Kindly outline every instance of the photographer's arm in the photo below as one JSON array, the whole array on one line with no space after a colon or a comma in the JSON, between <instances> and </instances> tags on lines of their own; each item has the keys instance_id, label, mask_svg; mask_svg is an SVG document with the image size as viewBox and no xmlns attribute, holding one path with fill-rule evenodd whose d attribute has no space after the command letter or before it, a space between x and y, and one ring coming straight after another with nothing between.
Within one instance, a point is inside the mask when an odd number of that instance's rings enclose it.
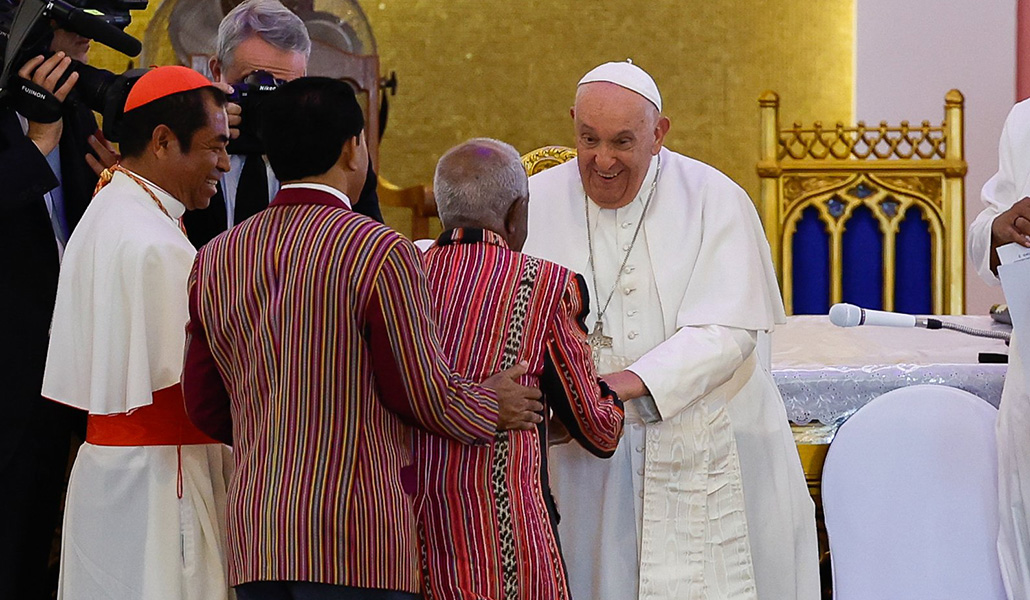
<instances>
[{"instance_id":1,"label":"photographer's arm","mask_svg":"<svg viewBox=\"0 0 1030 600\"><path fill-rule=\"evenodd\" d=\"M3 109L3 122L0 143L0 181L4 182L5 193L0 196L0 209L19 207L38 200L41 196L59 185L57 178L50 168L45 157L58 145L63 125L61 121L47 124L28 121L28 132L23 133L15 111L8 106ZM74 74L54 92L56 84L71 62L63 53L58 53L44 61L42 56L35 57L22 66L18 73L23 79L30 80L52 92L63 102L79 77Z\"/></svg>"}]
</instances>

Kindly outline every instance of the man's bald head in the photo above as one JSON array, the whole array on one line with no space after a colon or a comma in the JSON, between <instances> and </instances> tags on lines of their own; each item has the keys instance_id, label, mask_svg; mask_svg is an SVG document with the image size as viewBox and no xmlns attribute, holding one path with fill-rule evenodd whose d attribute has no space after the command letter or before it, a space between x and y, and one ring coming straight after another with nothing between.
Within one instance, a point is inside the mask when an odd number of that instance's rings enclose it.
<instances>
[{"instance_id":1,"label":"man's bald head","mask_svg":"<svg viewBox=\"0 0 1030 600\"><path fill-rule=\"evenodd\" d=\"M579 169L583 185L589 198L602 208L619 208L632 202L641 188L652 157L660 151L670 124L669 119L660 114L653 102L636 92L611 82L597 81L578 85L575 104L571 112L575 127Z\"/></svg>"},{"instance_id":2,"label":"man's bald head","mask_svg":"<svg viewBox=\"0 0 1030 600\"><path fill-rule=\"evenodd\" d=\"M502 235L513 250L520 250L525 240L528 211L528 180L517 151L510 144L487 138L475 138L448 150L441 158L436 168L434 179L434 192L440 218L445 228L469 227L487 229Z\"/></svg>"}]
</instances>

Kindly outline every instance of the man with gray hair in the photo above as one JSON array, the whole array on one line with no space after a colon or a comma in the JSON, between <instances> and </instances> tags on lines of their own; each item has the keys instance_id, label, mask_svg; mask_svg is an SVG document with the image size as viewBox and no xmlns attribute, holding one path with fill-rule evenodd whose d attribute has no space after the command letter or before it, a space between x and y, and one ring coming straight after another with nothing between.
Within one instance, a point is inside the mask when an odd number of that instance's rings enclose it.
<instances>
[{"instance_id":1,"label":"man with gray hair","mask_svg":"<svg viewBox=\"0 0 1030 600\"><path fill-rule=\"evenodd\" d=\"M214 81L234 86L263 79L287 82L306 75L312 44L307 28L302 19L277 0L246 0L230 11L219 25L216 52L209 65ZM264 209L279 190L279 183L263 155L239 144L235 139L229 146L231 168L220 183L218 192L207 209L188 213L184 222L190 241L198 248L219 234ZM355 211L382 222L375 186L377 178L369 161L366 185L354 207ZM253 115L240 114L244 129Z\"/></svg>"},{"instance_id":2,"label":"man with gray hair","mask_svg":"<svg viewBox=\"0 0 1030 600\"><path fill-rule=\"evenodd\" d=\"M429 288L443 349L457 374L474 379L525 361L529 368L519 383L542 389L545 416L551 412L582 447L595 456L609 457L616 447L622 431L622 403L598 377L591 360L583 318L588 303L584 279L566 268L519 253L527 234L528 181L517 152L509 144L480 137L449 150L439 162L433 183L444 232L424 255ZM425 597L444 600L471 598L528 598L546 600L570 597L557 536L557 516L548 486L546 444L548 425L546 417L535 430L501 431L488 446L468 446L419 430L414 431L415 506L422 547Z\"/></svg>"}]
</instances>

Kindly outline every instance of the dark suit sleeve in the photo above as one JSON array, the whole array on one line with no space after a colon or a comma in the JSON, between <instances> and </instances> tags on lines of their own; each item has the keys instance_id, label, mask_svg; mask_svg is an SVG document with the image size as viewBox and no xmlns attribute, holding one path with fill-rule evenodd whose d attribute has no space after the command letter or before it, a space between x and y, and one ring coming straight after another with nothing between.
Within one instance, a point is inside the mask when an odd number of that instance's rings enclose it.
<instances>
[{"instance_id":1,"label":"dark suit sleeve","mask_svg":"<svg viewBox=\"0 0 1030 600\"><path fill-rule=\"evenodd\" d=\"M355 212L371 218L380 223L384 222L379 205L377 191L377 175L372 166L371 158L369 158L366 180L363 188L357 201L352 207Z\"/></svg>"},{"instance_id":2,"label":"dark suit sleeve","mask_svg":"<svg viewBox=\"0 0 1030 600\"><path fill-rule=\"evenodd\" d=\"M375 288L366 307L364 319L364 334L371 354L375 383L380 401L407 423L439 435L467 443L491 441L495 432L499 409L493 392L460 377L452 371L441 348L432 314L426 278L421 266L420 254L411 242L401 239L390 250L376 279Z\"/></svg>"},{"instance_id":3,"label":"dark suit sleeve","mask_svg":"<svg viewBox=\"0 0 1030 600\"><path fill-rule=\"evenodd\" d=\"M58 181L42 153L24 134L15 111L0 102L0 253L0 314L15 316L0 338L0 351L6 358L0 362L0 377L5 383L10 401L4 404L6 414L13 420L34 410L39 398L58 279L59 253L44 195L58 186ZM96 179L83 173L92 173L81 154L73 146L84 147L86 139L96 128L88 109L82 120L65 122L60 142L65 213L69 227L74 227L89 201Z\"/></svg>"},{"instance_id":4,"label":"dark suit sleeve","mask_svg":"<svg viewBox=\"0 0 1030 600\"><path fill-rule=\"evenodd\" d=\"M568 283L557 313L550 327L544 371L541 378L541 388L552 410L573 437L586 449L595 455L604 458L610 457L617 447L623 428L623 404L615 393L597 375L590 348L586 340L586 327L584 321L588 307L586 283L581 276L575 275Z\"/></svg>"},{"instance_id":5,"label":"dark suit sleeve","mask_svg":"<svg viewBox=\"0 0 1030 600\"><path fill-rule=\"evenodd\" d=\"M228 445L232 445L233 438L230 397L213 355L200 317L198 279L198 261L195 261L189 280L189 317L184 365L181 381L187 416L198 429L210 437Z\"/></svg>"},{"instance_id":6,"label":"dark suit sleeve","mask_svg":"<svg viewBox=\"0 0 1030 600\"><path fill-rule=\"evenodd\" d=\"M51 169L45 157L31 140L23 133L17 115L12 108L3 107L0 111L0 180L5 188L0 196L0 211L21 209L34 202L43 202L42 196L59 185L58 179Z\"/></svg>"}]
</instances>

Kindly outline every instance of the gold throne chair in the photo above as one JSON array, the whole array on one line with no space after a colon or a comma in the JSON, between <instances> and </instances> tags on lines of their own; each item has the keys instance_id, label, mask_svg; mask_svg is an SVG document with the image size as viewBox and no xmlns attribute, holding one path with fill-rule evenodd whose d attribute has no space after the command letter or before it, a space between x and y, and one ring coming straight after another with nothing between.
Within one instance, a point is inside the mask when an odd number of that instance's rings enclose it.
<instances>
[{"instance_id":1,"label":"gold throne chair","mask_svg":"<svg viewBox=\"0 0 1030 600\"><path fill-rule=\"evenodd\" d=\"M538 173L568 161L576 157L576 150L565 146L552 145L542 147L534 150L522 156L521 160L528 176L532 176Z\"/></svg>"},{"instance_id":2,"label":"gold throne chair","mask_svg":"<svg viewBox=\"0 0 1030 600\"><path fill-rule=\"evenodd\" d=\"M756 167L762 184L758 204L788 314L825 314L833 303L850 302L868 308L924 314L962 314L964 305L964 178L967 168L963 155L963 95L956 89L945 94L944 121L938 126L926 121L916 127L904 121L897 125L880 124L824 127L820 121L805 127L799 121L786 128L780 127L778 94L767 90L760 98L761 124L761 159Z\"/></svg>"}]
</instances>

